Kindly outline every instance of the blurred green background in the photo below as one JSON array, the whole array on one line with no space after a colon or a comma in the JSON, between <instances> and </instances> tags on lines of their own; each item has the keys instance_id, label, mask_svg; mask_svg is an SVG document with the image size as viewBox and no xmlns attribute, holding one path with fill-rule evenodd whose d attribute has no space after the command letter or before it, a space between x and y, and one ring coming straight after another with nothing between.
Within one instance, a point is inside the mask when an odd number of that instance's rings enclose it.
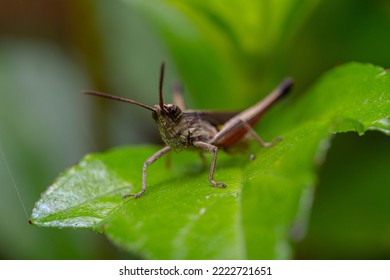
<instances>
[{"instance_id":1,"label":"blurred green background","mask_svg":"<svg viewBox=\"0 0 390 280\"><path fill-rule=\"evenodd\" d=\"M287 9L289 16L279 25L273 23L274 17L268 13L266 1L257 1L263 8L262 16L239 7L236 1L211 1L207 8L195 1L187 1L197 9L190 10L176 1L149 1L150 8L138 1L91 1L39 0L34 2L20 1L0 1L0 150L4 156L0 160L0 259L107 259L128 258L132 256L113 246L101 235L84 231L38 228L27 224L35 201L60 172L74 164L87 153L102 151L114 146L144 143L159 143L159 138L149 112L127 105L80 95L81 89L94 89L128 97L150 105L157 103L157 90L160 62L166 58L168 65L165 85L166 99L170 99L168 92L175 81L181 81L188 92L186 98L189 104L197 108L243 108L260 97L255 93L270 89L282 76L289 75L295 78L296 85L293 95L302 94L324 71L349 61L369 62L386 68L390 68L390 0L339 1L281 1L279 6L270 6L277 16ZM319 169L319 182L306 235L292 233L292 239L296 236L305 236L296 241L296 258L311 259L365 259L390 258L390 213L388 203L390 195L390 139L379 132L369 132L363 138L351 133L336 135L324 166ZM200 33L211 22L215 24L215 30L207 29L208 38ZM227 85L218 75L235 78L236 82ZM220 9L229 21L221 21L214 9ZM194 22L193 29L183 29L187 21ZM223 100L212 92L220 91L226 96ZM16 192L14 181L24 204L24 209ZM163 24L176 27L171 30ZM204 78L203 72L212 74ZM256 26L256 31L247 27Z\"/></svg>"}]
</instances>

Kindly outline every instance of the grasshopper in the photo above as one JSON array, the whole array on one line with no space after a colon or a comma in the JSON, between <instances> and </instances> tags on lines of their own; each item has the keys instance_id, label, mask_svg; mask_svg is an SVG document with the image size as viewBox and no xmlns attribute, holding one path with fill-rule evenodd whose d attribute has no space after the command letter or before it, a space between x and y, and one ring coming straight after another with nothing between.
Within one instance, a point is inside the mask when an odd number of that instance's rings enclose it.
<instances>
[{"instance_id":1,"label":"grasshopper","mask_svg":"<svg viewBox=\"0 0 390 280\"><path fill-rule=\"evenodd\" d=\"M146 109L152 111L152 117L156 121L162 140L165 142L166 146L154 154L144 162L142 172L142 190L137 193L124 195L123 198L130 197L138 198L144 194L146 190L147 167L172 150L179 151L187 149L197 149L203 152L210 152L213 156L209 172L209 181L213 187L217 187L226 188L225 183L214 181L214 175L218 153L219 149L227 150L242 140L247 135L252 136L262 147L269 147L281 138L276 138L270 142L264 142L260 136L255 132L253 128L265 111L289 91L293 83L292 79L288 78L284 80L266 97L246 110L231 112L192 110L186 110L180 88L176 87L174 91L174 104L165 104L163 98L163 85L165 62L162 62L160 70L159 93L159 104L152 107L126 98L115 96L100 92L89 90L82 91L82 93L120 101L137 105Z\"/></svg>"}]
</instances>

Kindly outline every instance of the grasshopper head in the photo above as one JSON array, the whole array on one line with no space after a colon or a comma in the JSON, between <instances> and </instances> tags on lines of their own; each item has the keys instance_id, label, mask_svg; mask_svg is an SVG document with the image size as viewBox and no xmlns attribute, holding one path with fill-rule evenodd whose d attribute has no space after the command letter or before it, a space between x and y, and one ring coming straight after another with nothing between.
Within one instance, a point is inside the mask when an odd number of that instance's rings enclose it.
<instances>
[{"instance_id":1,"label":"grasshopper head","mask_svg":"<svg viewBox=\"0 0 390 280\"><path fill-rule=\"evenodd\" d=\"M172 104L164 104L163 95L163 83L165 66L165 62L164 61L161 65L160 71L159 94L159 104L154 106L154 110L152 114L153 118L154 119L155 119L157 123L161 124L162 123L173 123L171 124L177 123L180 119L182 115L182 111L179 106Z\"/></svg>"},{"instance_id":2,"label":"grasshopper head","mask_svg":"<svg viewBox=\"0 0 390 280\"><path fill-rule=\"evenodd\" d=\"M182 114L182 110L177 105L171 104L163 104L163 108L161 109L160 105L156 105L153 107L154 111L152 112L152 116L155 121L159 123L165 121L165 122L169 120L169 121L174 123L179 121L181 118Z\"/></svg>"}]
</instances>

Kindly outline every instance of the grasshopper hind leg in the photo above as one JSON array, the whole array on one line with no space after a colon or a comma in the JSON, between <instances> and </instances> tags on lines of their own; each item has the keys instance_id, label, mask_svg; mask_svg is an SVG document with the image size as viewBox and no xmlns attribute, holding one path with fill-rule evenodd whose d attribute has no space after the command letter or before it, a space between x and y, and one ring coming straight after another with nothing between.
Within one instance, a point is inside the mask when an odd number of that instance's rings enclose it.
<instances>
[{"instance_id":1,"label":"grasshopper hind leg","mask_svg":"<svg viewBox=\"0 0 390 280\"><path fill-rule=\"evenodd\" d=\"M279 137L274 138L274 139L269 142L265 142L256 132L247 122L241 120L241 122L251 136L263 147L270 147L274 145L276 143L283 140L283 138Z\"/></svg>"},{"instance_id":2,"label":"grasshopper hind leg","mask_svg":"<svg viewBox=\"0 0 390 280\"><path fill-rule=\"evenodd\" d=\"M199 148L205 151L211 152L213 155L213 159L210 167L209 178L210 183L215 187L219 187L224 188L226 187L226 184L219 182L214 181L214 174L216 163L218 151L218 147L215 146L211 144L204 142L198 141L193 143L195 147Z\"/></svg>"}]
</instances>

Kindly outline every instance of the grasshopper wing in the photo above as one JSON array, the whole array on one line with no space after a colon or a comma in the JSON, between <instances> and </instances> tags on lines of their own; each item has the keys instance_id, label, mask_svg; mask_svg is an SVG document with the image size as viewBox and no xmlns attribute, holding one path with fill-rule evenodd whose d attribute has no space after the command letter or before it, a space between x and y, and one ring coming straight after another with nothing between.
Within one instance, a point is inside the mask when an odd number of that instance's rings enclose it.
<instances>
[{"instance_id":1,"label":"grasshopper wing","mask_svg":"<svg viewBox=\"0 0 390 280\"><path fill-rule=\"evenodd\" d=\"M192 110L186 110L185 113L193 116L209 123L215 127L219 130L219 127L223 126L225 123L235 116L241 112L239 111L212 111Z\"/></svg>"}]
</instances>

